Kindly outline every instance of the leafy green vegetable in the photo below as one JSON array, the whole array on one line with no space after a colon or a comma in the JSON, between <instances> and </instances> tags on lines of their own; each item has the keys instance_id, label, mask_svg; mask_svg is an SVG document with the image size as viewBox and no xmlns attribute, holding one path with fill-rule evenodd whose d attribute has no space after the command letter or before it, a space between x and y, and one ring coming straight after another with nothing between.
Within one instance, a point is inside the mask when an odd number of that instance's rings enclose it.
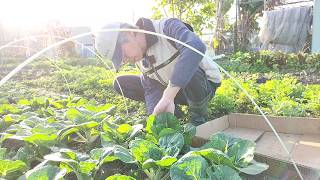
<instances>
[{"instance_id":1,"label":"leafy green vegetable","mask_svg":"<svg viewBox=\"0 0 320 180\"><path fill-rule=\"evenodd\" d=\"M236 166L240 167L244 167L248 166L251 161L253 160L255 149L255 143L247 140L240 140L231 146L228 150L228 156L232 158L233 159Z\"/></svg>"},{"instance_id":2,"label":"leafy green vegetable","mask_svg":"<svg viewBox=\"0 0 320 180\"><path fill-rule=\"evenodd\" d=\"M143 128L143 125L139 124L132 126L128 124L122 124L118 125L113 123L108 122L104 122L103 125L103 131L105 131L101 133L101 144L106 147L109 147L110 145L117 144L124 145L122 144L127 144L128 142L129 141L139 135L139 134ZM119 132L120 130L121 132L121 133Z\"/></svg>"},{"instance_id":3,"label":"leafy green vegetable","mask_svg":"<svg viewBox=\"0 0 320 180\"><path fill-rule=\"evenodd\" d=\"M192 138L195 136L196 132L196 127L190 123L188 123L183 126L184 144L187 145L191 145L192 141Z\"/></svg>"},{"instance_id":4,"label":"leafy green vegetable","mask_svg":"<svg viewBox=\"0 0 320 180\"><path fill-rule=\"evenodd\" d=\"M73 172L76 174L77 178L81 180L92 179L91 176L91 171L93 171L96 164L95 162L91 162L90 160L86 161L81 161L82 159L86 159L90 158L88 156L82 157L81 158L82 154L73 152L72 150L66 149L61 149L60 152L53 153L48 155L44 156L44 159L51 161L61 162L60 163L60 168L63 169L67 172Z\"/></svg>"},{"instance_id":5,"label":"leafy green vegetable","mask_svg":"<svg viewBox=\"0 0 320 180\"><path fill-rule=\"evenodd\" d=\"M210 148L209 149L205 149L198 151L190 152L193 154L200 155L207 159L208 160L213 164L223 165L228 166L232 168L235 168L234 164L233 164L231 159L225 154L219 150Z\"/></svg>"},{"instance_id":6,"label":"leafy green vegetable","mask_svg":"<svg viewBox=\"0 0 320 180\"><path fill-rule=\"evenodd\" d=\"M90 174L95 168L96 167L96 163L92 161L88 160L89 161L80 161L79 166L80 164L80 172L82 172L86 174Z\"/></svg>"},{"instance_id":7,"label":"leafy green vegetable","mask_svg":"<svg viewBox=\"0 0 320 180\"><path fill-rule=\"evenodd\" d=\"M67 157L63 154L59 152L54 153L50 154L49 154L45 156L44 155L44 159L52 161L61 162L72 162L77 163L77 161L73 159L71 159L68 157Z\"/></svg>"},{"instance_id":8,"label":"leafy green vegetable","mask_svg":"<svg viewBox=\"0 0 320 180\"><path fill-rule=\"evenodd\" d=\"M119 125L119 127L117 128L117 132L121 134L127 134L131 132L132 132L133 129L131 125L127 124L123 124Z\"/></svg>"},{"instance_id":9,"label":"leafy green vegetable","mask_svg":"<svg viewBox=\"0 0 320 180\"><path fill-rule=\"evenodd\" d=\"M55 166L50 165L46 165L48 166L45 166L33 169L29 171L23 176L18 179L21 180L25 180L23 179L30 180L40 180L38 179L45 180L58 179L63 178L63 177L66 173L66 171L64 170L62 170Z\"/></svg>"},{"instance_id":10,"label":"leafy green vegetable","mask_svg":"<svg viewBox=\"0 0 320 180\"><path fill-rule=\"evenodd\" d=\"M81 124L73 125L68 126L60 131L59 134L59 138L62 139L63 139L67 136L75 132L81 131L85 132L89 130L98 126L100 124L94 121L89 121L91 122L86 122Z\"/></svg>"},{"instance_id":11,"label":"leafy green vegetable","mask_svg":"<svg viewBox=\"0 0 320 180\"><path fill-rule=\"evenodd\" d=\"M135 159L132 154L128 150L123 147L119 145L115 145L111 147L101 148L91 150L90 155L90 156L93 160L97 160L101 166L102 163L109 162L119 159L120 160L123 162L128 163L134 163L136 162Z\"/></svg>"},{"instance_id":12,"label":"leafy green vegetable","mask_svg":"<svg viewBox=\"0 0 320 180\"><path fill-rule=\"evenodd\" d=\"M22 171L26 170L26 164L23 162L19 160L14 161L10 160L0 160L0 175L1 177L5 177L8 174L18 171Z\"/></svg>"},{"instance_id":13,"label":"leafy green vegetable","mask_svg":"<svg viewBox=\"0 0 320 180\"><path fill-rule=\"evenodd\" d=\"M18 149L17 153L15 155L12 159L15 160L20 160L26 163L29 168L30 166L30 165L33 160L35 160L39 153L38 154L37 148L34 148L34 146L26 144L26 145Z\"/></svg>"},{"instance_id":14,"label":"leafy green vegetable","mask_svg":"<svg viewBox=\"0 0 320 180\"><path fill-rule=\"evenodd\" d=\"M159 136L162 130L166 129L164 128L169 128L173 129L178 132L179 132L183 129L182 128L178 119L171 113L161 113L155 117L151 115L147 121L147 125L146 130L157 138L159 138Z\"/></svg>"},{"instance_id":15,"label":"leafy green vegetable","mask_svg":"<svg viewBox=\"0 0 320 180\"><path fill-rule=\"evenodd\" d=\"M142 168L147 169L158 166L162 168L167 168L171 166L171 165L177 161L177 158L169 156L165 156L160 159L161 160L148 159L142 164Z\"/></svg>"},{"instance_id":16,"label":"leafy green vegetable","mask_svg":"<svg viewBox=\"0 0 320 180\"><path fill-rule=\"evenodd\" d=\"M241 178L238 174L238 172L231 168L227 166L219 165L215 165L210 167L206 170L206 171L209 177L209 179L214 180L241 180Z\"/></svg>"},{"instance_id":17,"label":"leafy green vegetable","mask_svg":"<svg viewBox=\"0 0 320 180\"><path fill-rule=\"evenodd\" d=\"M24 141L37 145L46 146L51 146L55 144L57 137L57 135L53 134L45 134L35 133L37 134L33 134L30 136L24 138L23 137Z\"/></svg>"},{"instance_id":18,"label":"leafy green vegetable","mask_svg":"<svg viewBox=\"0 0 320 180\"><path fill-rule=\"evenodd\" d=\"M208 165L208 164L204 158L199 155L190 154L190 153L183 156L175 163L174 163L170 169L170 175L171 179L180 180L189 180L206 178L206 174L205 170L207 169Z\"/></svg>"},{"instance_id":19,"label":"leafy green vegetable","mask_svg":"<svg viewBox=\"0 0 320 180\"><path fill-rule=\"evenodd\" d=\"M252 160L250 165L246 166L248 167L238 168L238 170L246 174L255 175L259 174L268 169L270 167L266 164L257 162L254 160Z\"/></svg>"},{"instance_id":20,"label":"leafy green vegetable","mask_svg":"<svg viewBox=\"0 0 320 180\"><path fill-rule=\"evenodd\" d=\"M228 136L223 133L218 133L213 135L209 138L209 142L202 146L201 149L212 148L219 150L225 153L228 151L228 148L238 141L240 140L238 138L234 138L230 136Z\"/></svg>"},{"instance_id":21,"label":"leafy green vegetable","mask_svg":"<svg viewBox=\"0 0 320 180\"><path fill-rule=\"evenodd\" d=\"M0 148L0 160L5 158L7 149L5 148Z\"/></svg>"},{"instance_id":22,"label":"leafy green vegetable","mask_svg":"<svg viewBox=\"0 0 320 180\"><path fill-rule=\"evenodd\" d=\"M203 146L200 151L193 153L201 155L215 164L219 164L227 166L247 174L255 175L260 173L265 170L268 169L268 165L263 163L259 163L253 160L255 148L255 143L247 140L243 140L238 138L234 138L226 135L222 133L214 134L210 139L210 141ZM204 149L204 148L212 147L208 149Z\"/></svg>"},{"instance_id":23,"label":"leafy green vegetable","mask_svg":"<svg viewBox=\"0 0 320 180\"><path fill-rule=\"evenodd\" d=\"M105 179L108 180L135 180L135 178L129 176L117 174L110 176L107 178Z\"/></svg>"},{"instance_id":24,"label":"leafy green vegetable","mask_svg":"<svg viewBox=\"0 0 320 180\"><path fill-rule=\"evenodd\" d=\"M163 113L156 116L149 116L145 130L142 124L137 124L141 119L135 121L127 118L110 115L112 108L109 104L99 105L93 100L88 101L84 99L68 97L68 99L56 100L48 98L43 98L20 102L24 107L22 115L6 114L1 117L1 123L6 124L1 133L0 145L17 143L17 147L0 148L0 160L9 165L2 168L2 176L14 180L28 169L30 170L19 179L31 179L40 177L44 179L61 178L66 174L71 177L76 176L77 179L94 179L102 176L110 178L119 179L135 177L139 179L146 177L151 180L166 179L215 179L237 179L239 172L253 175L261 173L269 167L265 164L253 161L254 146L253 142L231 137L221 133L213 135L208 143L199 148L189 148L196 131L196 127L190 124L181 125L178 119L169 113ZM131 176L117 175L111 175L117 172ZM20 163L20 166L14 166L14 162ZM10 157L12 160L3 160ZM37 166L33 165L41 161Z\"/></svg>"},{"instance_id":25,"label":"leafy green vegetable","mask_svg":"<svg viewBox=\"0 0 320 180\"><path fill-rule=\"evenodd\" d=\"M134 156L136 160L137 160L141 163L142 163L149 159L158 160L159 160L163 157L164 153L159 147L152 142L145 140L141 139L137 139L130 142L130 150Z\"/></svg>"},{"instance_id":26,"label":"leafy green vegetable","mask_svg":"<svg viewBox=\"0 0 320 180\"><path fill-rule=\"evenodd\" d=\"M173 133L175 134L170 134L160 137L159 142L159 146L164 149L166 154L170 156L177 157L179 154L181 150L184 145L184 138L182 134L180 133Z\"/></svg>"},{"instance_id":27,"label":"leafy green vegetable","mask_svg":"<svg viewBox=\"0 0 320 180\"><path fill-rule=\"evenodd\" d=\"M15 114L20 112L20 109L16 106L9 104L1 104L0 107L0 115L11 114L9 113Z\"/></svg>"}]
</instances>

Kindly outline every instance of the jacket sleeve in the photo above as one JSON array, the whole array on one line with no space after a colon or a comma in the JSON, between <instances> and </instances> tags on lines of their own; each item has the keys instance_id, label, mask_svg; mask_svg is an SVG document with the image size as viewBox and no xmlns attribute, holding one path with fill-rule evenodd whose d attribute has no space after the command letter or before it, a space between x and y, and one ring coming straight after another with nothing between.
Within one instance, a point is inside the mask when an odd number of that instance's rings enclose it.
<instances>
[{"instance_id":1,"label":"jacket sleeve","mask_svg":"<svg viewBox=\"0 0 320 180\"><path fill-rule=\"evenodd\" d=\"M170 83L181 88L185 88L188 83L191 79L198 68L203 56L179 43L175 43L175 46L178 50L180 54L175 65L174 70L170 79ZM185 24L178 19L172 18L167 20L166 20L163 31L165 35L176 39L182 42L187 44L203 53L206 51L206 47L199 37L193 32L189 30Z\"/></svg>"}]
</instances>

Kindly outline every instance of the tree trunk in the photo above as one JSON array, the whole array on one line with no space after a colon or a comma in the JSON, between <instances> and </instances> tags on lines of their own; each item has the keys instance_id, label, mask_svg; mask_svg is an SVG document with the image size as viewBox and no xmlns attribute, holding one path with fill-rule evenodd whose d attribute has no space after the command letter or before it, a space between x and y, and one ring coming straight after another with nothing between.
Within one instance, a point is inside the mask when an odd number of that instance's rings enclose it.
<instances>
[{"instance_id":1,"label":"tree trunk","mask_svg":"<svg viewBox=\"0 0 320 180\"><path fill-rule=\"evenodd\" d=\"M216 0L217 10L216 19L217 21L214 36L215 34L214 39L211 44L211 47L215 49L216 49L217 53L218 52L222 50L221 48L222 48L221 44L222 44L221 40L222 32L224 28L224 20L222 11L224 4L224 0ZM217 43L219 44L216 44Z\"/></svg>"}]
</instances>

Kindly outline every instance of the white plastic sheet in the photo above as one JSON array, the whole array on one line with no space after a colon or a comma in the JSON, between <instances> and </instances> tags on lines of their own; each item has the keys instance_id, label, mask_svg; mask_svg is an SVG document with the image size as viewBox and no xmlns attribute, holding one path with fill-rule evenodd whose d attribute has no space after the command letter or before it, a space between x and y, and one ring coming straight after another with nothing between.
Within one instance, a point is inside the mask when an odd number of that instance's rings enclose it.
<instances>
[{"instance_id":1,"label":"white plastic sheet","mask_svg":"<svg viewBox=\"0 0 320 180\"><path fill-rule=\"evenodd\" d=\"M296 52L300 51L303 47L307 39L308 32L310 29L310 25L312 17L311 10L311 6L305 6L299 7L286 8L269 11L264 12L263 18L263 22L259 37L262 43L261 50L280 50L286 52Z\"/></svg>"}]
</instances>

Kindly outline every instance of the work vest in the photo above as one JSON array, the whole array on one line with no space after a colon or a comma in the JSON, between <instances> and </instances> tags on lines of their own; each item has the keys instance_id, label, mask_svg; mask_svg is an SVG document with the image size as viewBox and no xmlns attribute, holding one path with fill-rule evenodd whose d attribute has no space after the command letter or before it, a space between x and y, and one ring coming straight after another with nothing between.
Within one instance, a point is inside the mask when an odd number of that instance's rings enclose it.
<instances>
[{"instance_id":1,"label":"work vest","mask_svg":"<svg viewBox=\"0 0 320 180\"><path fill-rule=\"evenodd\" d=\"M157 36L159 41L147 49L146 58L151 57L155 57L151 61L147 59L142 61L137 62L137 65L143 74L146 74L150 78L154 79L160 82L164 81L167 85L173 72L176 62L179 57L178 55L178 51L166 38ZM199 65L200 68L203 69L206 74L208 80L216 83L220 83L222 78L219 69L213 61L209 59L204 57L201 61ZM152 20L153 25L156 33L164 34L163 32L164 26L166 19L162 20ZM150 63L154 64L152 64L155 69L160 68L155 72L154 73ZM160 66L164 67L159 68ZM166 64L165 66L162 65Z\"/></svg>"}]
</instances>

